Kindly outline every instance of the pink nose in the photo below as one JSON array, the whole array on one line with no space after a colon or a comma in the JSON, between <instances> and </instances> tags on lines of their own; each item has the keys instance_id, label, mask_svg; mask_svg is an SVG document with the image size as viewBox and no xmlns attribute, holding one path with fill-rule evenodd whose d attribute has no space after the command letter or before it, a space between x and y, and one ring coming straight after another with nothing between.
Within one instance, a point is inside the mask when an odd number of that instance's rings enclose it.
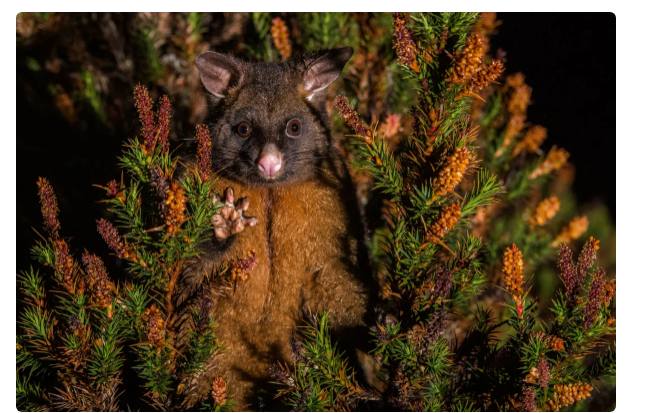
<instances>
[{"instance_id":1,"label":"pink nose","mask_svg":"<svg viewBox=\"0 0 647 413\"><path fill-rule=\"evenodd\" d=\"M281 161L277 156L268 154L264 156L258 161L258 165L259 169L267 176L265 177L271 177L276 175L280 169L282 165L281 166Z\"/></svg>"}]
</instances>

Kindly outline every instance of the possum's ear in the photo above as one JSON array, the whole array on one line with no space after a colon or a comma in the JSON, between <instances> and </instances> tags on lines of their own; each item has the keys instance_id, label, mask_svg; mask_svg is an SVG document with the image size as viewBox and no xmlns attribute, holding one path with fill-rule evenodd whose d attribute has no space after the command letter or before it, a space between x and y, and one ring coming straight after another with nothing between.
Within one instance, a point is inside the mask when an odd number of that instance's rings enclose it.
<instances>
[{"instance_id":1,"label":"possum's ear","mask_svg":"<svg viewBox=\"0 0 647 413\"><path fill-rule=\"evenodd\" d=\"M354 52L352 47L346 46L328 51L308 65L304 77L304 89L306 89L308 101L318 92L326 88L339 76L345 65Z\"/></svg>"},{"instance_id":2,"label":"possum's ear","mask_svg":"<svg viewBox=\"0 0 647 413\"><path fill-rule=\"evenodd\" d=\"M219 98L224 98L228 90L240 84L243 78L243 71L241 65L233 58L214 52L209 51L198 54L195 59L195 64L199 72L202 83L209 92Z\"/></svg>"}]
</instances>

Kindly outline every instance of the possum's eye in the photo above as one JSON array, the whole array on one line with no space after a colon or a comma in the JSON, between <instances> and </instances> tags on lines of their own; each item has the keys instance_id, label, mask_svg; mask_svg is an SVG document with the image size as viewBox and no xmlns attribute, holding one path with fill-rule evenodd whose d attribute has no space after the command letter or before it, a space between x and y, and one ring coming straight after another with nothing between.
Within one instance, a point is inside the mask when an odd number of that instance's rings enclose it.
<instances>
[{"instance_id":1,"label":"possum's eye","mask_svg":"<svg viewBox=\"0 0 647 413\"><path fill-rule=\"evenodd\" d=\"M241 122L237 127L237 132L240 136L245 138L250 136L252 131L252 129L251 125L247 122Z\"/></svg>"},{"instance_id":2,"label":"possum's eye","mask_svg":"<svg viewBox=\"0 0 647 413\"><path fill-rule=\"evenodd\" d=\"M286 129L286 133L291 137L296 137L300 136L301 132L301 125L299 120L297 119L293 119L288 122Z\"/></svg>"}]
</instances>

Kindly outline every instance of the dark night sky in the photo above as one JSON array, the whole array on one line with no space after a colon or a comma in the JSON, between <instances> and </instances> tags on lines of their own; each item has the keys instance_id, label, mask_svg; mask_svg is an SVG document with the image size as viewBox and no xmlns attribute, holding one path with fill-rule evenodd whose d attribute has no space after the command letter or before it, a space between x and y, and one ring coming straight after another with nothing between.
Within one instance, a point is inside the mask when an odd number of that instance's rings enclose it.
<instances>
[{"instance_id":1,"label":"dark night sky","mask_svg":"<svg viewBox=\"0 0 647 413\"><path fill-rule=\"evenodd\" d=\"M507 52L506 73L523 72L526 76L526 82L533 88L531 105L528 112L528 121L534 124L540 124L548 129L548 138L544 147L548 148L553 145L564 147L572 154L570 160L576 167L574 189L581 203L601 201L607 205L615 223L616 164L615 71L616 16L610 13L498 13L497 18L503 22L491 42L493 51L501 48Z\"/></svg>"}]
</instances>

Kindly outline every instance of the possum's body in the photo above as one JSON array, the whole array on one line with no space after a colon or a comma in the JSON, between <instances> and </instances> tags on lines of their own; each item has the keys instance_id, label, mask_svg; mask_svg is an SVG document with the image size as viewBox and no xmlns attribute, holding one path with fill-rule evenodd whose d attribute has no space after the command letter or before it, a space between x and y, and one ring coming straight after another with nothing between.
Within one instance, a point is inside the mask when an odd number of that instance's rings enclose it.
<instances>
[{"instance_id":1,"label":"possum's body","mask_svg":"<svg viewBox=\"0 0 647 413\"><path fill-rule=\"evenodd\" d=\"M331 329L351 358L356 342L366 338L367 328L365 318L375 291L363 241L364 231L353 184L339 153L333 144L327 124L324 90L339 74L353 51L348 47L315 54L293 62L248 64L211 52L196 60L203 82L215 99L213 122L211 126L215 171L219 171L218 194L232 187L236 199L247 198L250 204L245 216L256 218L256 225L223 240L209 243L205 256L184 276L185 291L195 292L202 283L204 275L212 272L221 261L245 257L250 249L256 251L257 263L246 282L232 294L217 297L212 314L218 327L217 336L226 351L216 356L202 380L190 390L194 396L189 404L204 396L214 375L225 377L239 409L263 409L257 396L270 380L269 367L276 361L292 364L289 342L293 329L302 323L302 308L330 312ZM291 128L298 119L298 134Z\"/></svg>"},{"instance_id":2,"label":"possum's body","mask_svg":"<svg viewBox=\"0 0 647 413\"><path fill-rule=\"evenodd\" d=\"M336 172L330 171L327 179L319 179L281 188L252 188L224 179L218 181L222 193L227 186L233 188L236 196L247 197L250 202L249 215L258 218L258 224L236 235L224 253L214 252L206 256L192 275L199 277L214 268L222 259L244 257L251 248L256 251L257 262L248 279L235 293L217 298L213 313L218 328L217 335L226 351L217 356L195 395L206 394L212 376L224 376L228 381L230 390L242 410L247 403L258 409L254 390L266 387L269 380L269 368L275 361L292 362L289 345L289 338L295 326L302 324L302 307L309 308L313 311L329 310L332 330L342 339L344 330L354 330L357 339L366 328L364 320L371 294L371 280L362 243L361 219L354 201L353 188L344 186L349 176L335 177Z\"/></svg>"},{"instance_id":3,"label":"possum's body","mask_svg":"<svg viewBox=\"0 0 647 413\"><path fill-rule=\"evenodd\" d=\"M219 329L217 335L227 350L215 360L213 373L227 378L238 402L253 402L253 387L263 387L269 379L269 366L276 361L291 362L289 340L294 327L302 323L302 307L330 311L331 326L338 331L353 327L361 329L368 302L369 293L368 280L358 278L358 273L368 275L365 262L358 262L359 233L351 228L351 218L339 193L343 189L338 183L312 181L285 188L247 188L235 183L222 180L220 184L232 187L237 195L248 197L250 204L249 215L257 217L259 224L238 234L225 255L232 258L245 256L248 250L255 249L258 261L249 278L235 294L219 298L214 308L214 316ZM206 260L202 263L208 267L210 263Z\"/></svg>"}]
</instances>

